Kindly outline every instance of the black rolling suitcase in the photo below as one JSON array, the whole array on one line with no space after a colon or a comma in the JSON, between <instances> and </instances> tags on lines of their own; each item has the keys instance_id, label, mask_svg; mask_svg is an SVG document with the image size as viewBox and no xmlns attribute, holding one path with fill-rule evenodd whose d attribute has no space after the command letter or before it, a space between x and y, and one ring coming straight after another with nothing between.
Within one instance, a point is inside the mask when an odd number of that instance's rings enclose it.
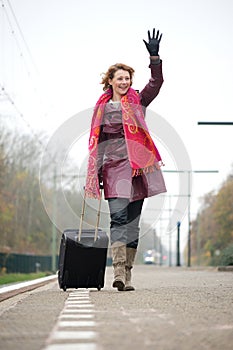
<instances>
[{"instance_id":1,"label":"black rolling suitcase","mask_svg":"<svg viewBox=\"0 0 233 350\"><path fill-rule=\"evenodd\" d=\"M101 200L99 202L99 206L98 210L96 228L92 230L82 229L82 225L85 209L85 195L84 197L79 229L67 229L63 232L60 245L58 281L59 285L65 292L67 288L96 288L99 290L104 287L104 281L107 255L108 243L109 240L107 234L98 228L99 224Z\"/></svg>"}]
</instances>

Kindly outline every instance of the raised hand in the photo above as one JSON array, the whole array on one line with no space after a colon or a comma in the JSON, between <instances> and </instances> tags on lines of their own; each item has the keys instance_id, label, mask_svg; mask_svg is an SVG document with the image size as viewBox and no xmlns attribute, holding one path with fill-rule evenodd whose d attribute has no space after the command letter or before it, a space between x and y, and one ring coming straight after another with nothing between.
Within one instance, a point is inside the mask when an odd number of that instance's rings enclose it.
<instances>
[{"instance_id":1,"label":"raised hand","mask_svg":"<svg viewBox=\"0 0 233 350\"><path fill-rule=\"evenodd\" d=\"M156 37L155 36L155 28L153 28L153 34L151 38L150 32L148 29L148 43L143 39L144 42L148 51L150 54L150 56L158 56L159 52L159 47L162 36L162 34L159 35L159 30L157 30Z\"/></svg>"}]
</instances>

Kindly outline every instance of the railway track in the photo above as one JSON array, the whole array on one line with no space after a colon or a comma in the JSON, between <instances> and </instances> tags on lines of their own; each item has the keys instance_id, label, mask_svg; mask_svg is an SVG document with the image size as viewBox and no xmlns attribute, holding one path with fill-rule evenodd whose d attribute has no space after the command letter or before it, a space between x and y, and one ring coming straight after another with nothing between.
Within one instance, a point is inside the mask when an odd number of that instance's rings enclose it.
<instances>
[{"instance_id":1,"label":"railway track","mask_svg":"<svg viewBox=\"0 0 233 350\"><path fill-rule=\"evenodd\" d=\"M27 292L29 291L45 285L57 279L57 275L53 275L45 277L36 279L35 280L22 282L11 285L5 286L0 288L0 302L22 293Z\"/></svg>"}]
</instances>

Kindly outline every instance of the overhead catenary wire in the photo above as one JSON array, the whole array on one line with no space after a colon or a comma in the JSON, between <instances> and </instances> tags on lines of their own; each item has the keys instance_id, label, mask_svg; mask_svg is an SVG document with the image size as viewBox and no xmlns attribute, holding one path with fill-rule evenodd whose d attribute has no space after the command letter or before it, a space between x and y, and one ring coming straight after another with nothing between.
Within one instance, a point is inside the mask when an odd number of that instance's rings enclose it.
<instances>
[{"instance_id":1,"label":"overhead catenary wire","mask_svg":"<svg viewBox=\"0 0 233 350\"><path fill-rule=\"evenodd\" d=\"M0 85L1 93L5 96L8 101L13 107L17 113L24 122L30 131L37 143L44 149L44 145L42 141L40 140L38 136L33 129L30 124L27 120L25 116L20 110L16 104L13 99L10 95L2 85L0 82ZM54 156L47 151L47 153L52 164L54 164L54 166L57 166L57 162L55 161Z\"/></svg>"},{"instance_id":2,"label":"overhead catenary wire","mask_svg":"<svg viewBox=\"0 0 233 350\"><path fill-rule=\"evenodd\" d=\"M2 8L4 12L10 29L10 33L12 34L12 38L13 37L16 44L16 46L19 52L19 55L23 61L25 68L26 71L28 76L31 77L30 68L29 70L28 65L25 57L22 50L21 45L15 33L14 27L11 20L3 0L1 0L2 6Z\"/></svg>"},{"instance_id":3,"label":"overhead catenary wire","mask_svg":"<svg viewBox=\"0 0 233 350\"><path fill-rule=\"evenodd\" d=\"M20 110L15 103L13 99L10 95L6 90L2 84L0 82L1 95L4 95L6 98L14 108L17 113L21 118L27 126L28 127L30 131L36 139L39 144L44 147L43 143L41 141L36 134L30 124L27 120L24 115ZM52 157L51 159L53 159Z\"/></svg>"},{"instance_id":4,"label":"overhead catenary wire","mask_svg":"<svg viewBox=\"0 0 233 350\"><path fill-rule=\"evenodd\" d=\"M22 61L28 81L30 85L29 90L34 96L40 108L41 108L41 105L45 106L44 111L42 108L40 116L47 118L49 114L48 109L51 109L50 100L48 107L48 102L43 98L48 97L42 92L40 86L38 90L38 80L40 75L36 64L32 54L29 46L26 40L18 20L14 10L9 0L0 0L2 5L2 12L5 17L8 24L9 30L12 37L16 45L18 52L18 56ZM7 65L9 65L9 59L7 59ZM4 52L4 47L2 47L2 52ZM5 71L7 74L7 68L3 71ZM22 71L18 73L22 75ZM15 57L12 58L15 60Z\"/></svg>"},{"instance_id":5,"label":"overhead catenary wire","mask_svg":"<svg viewBox=\"0 0 233 350\"><path fill-rule=\"evenodd\" d=\"M9 0L0 0L1 5L2 9L2 19L3 17L2 25L4 25L4 21L8 26L8 34L14 41L18 52L18 56L23 62L25 70L26 75L31 81L31 88L34 92L38 92L35 87L35 83L33 79L34 74L32 72L32 68L39 76L37 67L30 49L20 25L15 12ZM40 147L44 148L45 146L33 128L22 110L18 105L12 95L12 92L9 92L9 87L6 81L0 81L0 96L1 100L8 101L14 109L19 117L21 118L35 140ZM58 164L56 157L47 150L46 150L50 164L54 165L56 168ZM2 31L2 35L7 34L4 27L4 31ZM5 43L2 39L2 45L4 46ZM47 116L49 114L44 112L43 114ZM7 64L9 64L9 60L6 60ZM11 57L15 60L15 56ZM2 47L3 51L4 53L4 47ZM5 71L7 72L7 68Z\"/></svg>"},{"instance_id":6,"label":"overhead catenary wire","mask_svg":"<svg viewBox=\"0 0 233 350\"><path fill-rule=\"evenodd\" d=\"M11 4L9 0L6 0L9 6L11 12L14 19L19 32L21 36L23 42L26 48L31 61L34 67L36 72L39 73L38 69L31 53L31 51L26 41L22 30L20 26L14 11Z\"/></svg>"},{"instance_id":7,"label":"overhead catenary wire","mask_svg":"<svg viewBox=\"0 0 233 350\"><path fill-rule=\"evenodd\" d=\"M2 5L3 15L6 18L11 35L14 40L20 57L23 61L26 73L29 79L32 79L33 74L31 72L32 67L38 72L36 65L32 56L31 51L27 43L12 6L9 0L3 1L5 0L0 0ZM20 108L18 106L8 89L5 84L0 82L0 94L1 100L8 101L13 107L16 112L20 117L31 133L39 146L44 148L45 146L38 136ZM28 65L28 62L23 52L22 42L25 48L26 48L29 58L31 62L31 69ZM57 162L54 157L51 153L47 151L48 156L51 163L55 166L57 166ZM38 92L34 85L34 82L30 81L34 92ZM20 35L21 39L21 43L18 38ZM14 21L16 25L16 29L13 23ZM19 35L16 35L16 31L18 31ZM48 115L45 112L44 115Z\"/></svg>"},{"instance_id":8,"label":"overhead catenary wire","mask_svg":"<svg viewBox=\"0 0 233 350\"><path fill-rule=\"evenodd\" d=\"M18 107L13 99L0 82L0 88L1 92L0 95L4 95L8 101L13 107L17 113L24 122L30 131L37 143L44 149L45 146L33 129L30 124L27 120L25 116ZM87 176L84 174L71 174L67 175L63 174L55 177L61 178L64 182L64 179L69 179L69 182L71 179L84 178ZM59 163L55 160L54 155L52 155L47 149L46 153L49 157L49 159L54 166L57 166Z\"/></svg>"}]
</instances>

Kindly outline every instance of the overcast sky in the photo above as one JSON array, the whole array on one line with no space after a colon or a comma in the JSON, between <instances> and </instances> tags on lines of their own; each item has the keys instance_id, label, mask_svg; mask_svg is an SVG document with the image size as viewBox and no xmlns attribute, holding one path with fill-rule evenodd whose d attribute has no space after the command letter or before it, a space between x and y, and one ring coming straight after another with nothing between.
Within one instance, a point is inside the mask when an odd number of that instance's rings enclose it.
<instances>
[{"instance_id":1,"label":"overcast sky","mask_svg":"<svg viewBox=\"0 0 233 350\"><path fill-rule=\"evenodd\" d=\"M198 198L210 191L218 188L231 170L233 141L232 142L233 126L197 126L197 121L233 121L233 72L232 68L233 56L233 26L232 22L233 4L231 0L155 0L133 1L89 0L83 1L37 0L0 0L4 6L0 10L0 48L1 54L0 83L9 94L31 127L45 130L51 136L62 123L81 111L93 107L102 91L100 83L101 73L106 71L111 64L118 62L126 63L135 69L134 88L141 90L148 81L150 74L148 67L149 59L143 40L147 38L147 30L158 29L163 33L160 49L160 56L163 61L164 83L159 95L152 103L149 108L167 121L180 137L189 155L194 170L219 170L219 174L194 174L192 213L196 213L198 209ZM3 114L14 114L13 109L2 95L0 108ZM172 164L169 159L163 159L168 168ZM175 193L171 183L168 189L170 193ZM166 174L168 184L172 175Z\"/></svg>"}]
</instances>

